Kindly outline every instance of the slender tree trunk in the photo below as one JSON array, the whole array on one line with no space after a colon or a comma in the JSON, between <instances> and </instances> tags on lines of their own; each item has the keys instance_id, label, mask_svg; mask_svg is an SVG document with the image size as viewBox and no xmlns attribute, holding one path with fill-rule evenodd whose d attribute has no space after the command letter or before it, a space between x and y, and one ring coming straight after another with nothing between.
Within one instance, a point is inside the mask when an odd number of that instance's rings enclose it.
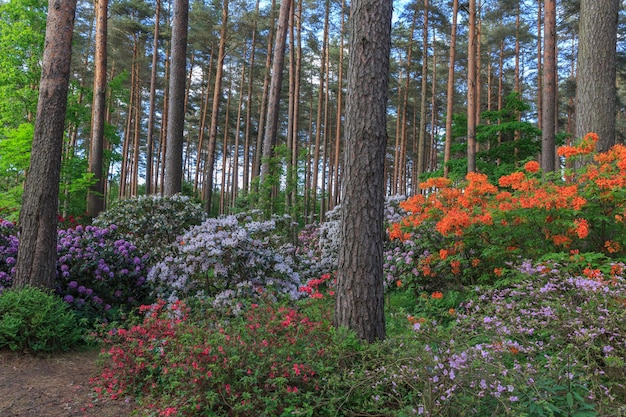
<instances>
[{"instance_id":1,"label":"slender tree trunk","mask_svg":"<svg viewBox=\"0 0 626 417\"><path fill-rule=\"evenodd\" d=\"M417 23L417 12L414 12L413 15L409 40L409 46L407 56L405 86L403 92L402 114L401 127L399 164L398 169L398 178L402 184L400 193L406 194L406 163L407 133L407 114L408 100L410 88L411 69L414 37L415 30ZM423 55L427 55L425 51Z\"/></svg>"},{"instance_id":2,"label":"slender tree trunk","mask_svg":"<svg viewBox=\"0 0 626 417\"><path fill-rule=\"evenodd\" d=\"M537 127L541 130L543 127L543 86L542 84L543 80L542 39L542 20L543 16L542 9L542 3L546 0L538 0L537 32L538 36L537 47L537 63L538 68L537 75Z\"/></svg>"},{"instance_id":3,"label":"slender tree trunk","mask_svg":"<svg viewBox=\"0 0 626 417\"><path fill-rule=\"evenodd\" d=\"M314 152L311 175L312 179L312 209L310 213L311 216L309 222L314 222L317 211L317 194L319 170L320 152L320 147L322 130L326 130L322 125L322 111L324 102L324 98L326 69L326 61L329 24L330 0L325 0L325 18L324 23L322 48L320 64L318 96L316 117L315 140Z\"/></svg>"},{"instance_id":4,"label":"slender tree trunk","mask_svg":"<svg viewBox=\"0 0 626 417\"><path fill-rule=\"evenodd\" d=\"M270 172L270 159L273 154L273 148L277 145L278 123L278 119L280 107L280 96L282 85L285 51L286 42L289 18L292 0L282 0L276 33L276 42L274 48L271 82L269 92L267 117L263 145L263 158L261 170L261 183L267 182L274 173ZM263 191L266 203L270 203L270 195L266 194L269 190Z\"/></svg>"},{"instance_id":5,"label":"slender tree trunk","mask_svg":"<svg viewBox=\"0 0 626 417\"><path fill-rule=\"evenodd\" d=\"M384 232L383 221L385 186L384 179L385 155L387 142L386 117L391 30L392 0L353 0L351 4L350 47L348 77L348 94L346 108L346 142L343 184L342 215L335 311L335 324L355 331L358 337L371 342L385 338L385 326L383 284L383 248Z\"/></svg>"},{"instance_id":6,"label":"slender tree trunk","mask_svg":"<svg viewBox=\"0 0 626 417\"><path fill-rule=\"evenodd\" d=\"M165 161L164 193L167 197L182 192L183 164L183 136L185 112L184 106L185 96L186 69L186 57L187 45L189 0L175 0L172 27L172 53L169 98L170 102L168 108L167 149Z\"/></svg>"},{"instance_id":7,"label":"slender tree trunk","mask_svg":"<svg viewBox=\"0 0 626 417\"><path fill-rule=\"evenodd\" d=\"M92 112L91 137L89 160L89 172L93 174L94 184L90 187L87 199L87 211L89 216L95 217L105 209L104 190L103 165L104 137L107 79L107 30L108 0L96 0L96 31L95 54L94 92Z\"/></svg>"},{"instance_id":8,"label":"slender tree trunk","mask_svg":"<svg viewBox=\"0 0 626 417\"><path fill-rule=\"evenodd\" d=\"M165 163L167 152L167 134L169 122L168 113L169 115L170 77L170 43L169 40L166 44L165 67L163 109L162 113L163 115L160 134L160 155L157 167L156 173L159 173L154 183L159 185L159 192L162 196L164 193L165 171Z\"/></svg>"},{"instance_id":9,"label":"slender tree trunk","mask_svg":"<svg viewBox=\"0 0 626 417\"><path fill-rule=\"evenodd\" d=\"M446 137L444 147L444 176L447 177L449 173L449 168L448 164L451 157L452 131L452 121L454 97L455 64L456 56L456 41L458 6L458 0L453 0L452 22L450 40L448 74L446 109Z\"/></svg>"},{"instance_id":10,"label":"slender tree trunk","mask_svg":"<svg viewBox=\"0 0 626 417\"><path fill-rule=\"evenodd\" d=\"M204 138L206 127L207 115L209 106L211 89L210 85L212 69L212 65L214 60L213 47L211 51L208 68L205 72L206 76L206 87L202 102L201 111L201 117L199 125L198 138L197 155L195 168L194 187L193 186L194 195L197 195L199 185L202 163L204 160Z\"/></svg>"},{"instance_id":11,"label":"slender tree trunk","mask_svg":"<svg viewBox=\"0 0 626 417\"><path fill-rule=\"evenodd\" d=\"M428 0L424 0L423 34L423 46L422 71L421 90L420 113L420 121L418 147L417 167L418 171L417 173L418 178L425 170L426 135L426 108L427 86L428 62Z\"/></svg>"},{"instance_id":12,"label":"slender tree trunk","mask_svg":"<svg viewBox=\"0 0 626 417\"><path fill-rule=\"evenodd\" d=\"M242 65L240 84L240 88L237 106L236 127L234 137L232 169L232 188L230 202L230 206L234 208L237 199L239 186L239 150L240 142L241 120L241 115L244 93L246 66Z\"/></svg>"},{"instance_id":13,"label":"slender tree trunk","mask_svg":"<svg viewBox=\"0 0 626 417\"><path fill-rule=\"evenodd\" d=\"M157 75L158 53L160 14L160 0L156 0L155 11L155 22L153 34L152 62L151 71L149 99L149 104L148 127L146 149L146 174L145 178L146 184L146 195L154 194L153 175L153 168L154 130L154 124L156 104L156 83Z\"/></svg>"},{"instance_id":14,"label":"slender tree trunk","mask_svg":"<svg viewBox=\"0 0 626 417\"><path fill-rule=\"evenodd\" d=\"M555 166L556 150L555 146L556 122L556 96L557 92L556 79L556 0L545 0L544 25L544 46L543 87L542 93L543 97L543 119L542 138L541 165L543 172L551 172L555 171Z\"/></svg>"},{"instance_id":15,"label":"slender tree trunk","mask_svg":"<svg viewBox=\"0 0 626 417\"><path fill-rule=\"evenodd\" d=\"M227 177L226 173L227 169L227 162L229 157L228 146L230 108L232 93L233 81L231 76L230 79L230 84L228 88L225 110L225 116L223 132L222 155L221 181L220 188L219 213L221 215L225 213L227 188Z\"/></svg>"},{"instance_id":16,"label":"slender tree trunk","mask_svg":"<svg viewBox=\"0 0 626 417\"><path fill-rule=\"evenodd\" d=\"M333 186L332 195L330 199L329 209L333 209L336 205L340 203L340 183L339 178L341 147L343 100L343 71L344 49L345 6L345 0L342 0L341 13L341 19L339 39L338 85L337 90L337 100L335 141L334 154Z\"/></svg>"},{"instance_id":17,"label":"slender tree trunk","mask_svg":"<svg viewBox=\"0 0 626 417\"><path fill-rule=\"evenodd\" d=\"M57 217L63 137L70 73L71 49L76 7L76 0L50 0L49 2L39 95L29 171L26 178L21 211L19 218L19 245L13 284L15 288L30 286L53 288L56 274L57 252Z\"/></svg>"},{"instance_id":18,"label":"slender tree trunk","mask_svg":"<svg viewBox=\"0 0 626 417\"><path fill-rule=\"evenodd\" d=\"M468 60L467 103L467 155L468 163L467 172L476 172L476 94L477 96L476 74L476 0L469 0L469 17Z\"/></svg>"},{"instance_id":19,"label":"slender tree trunk","mask_svg":"<svg viewBox=\"0 0 626 417\"><path fill-rule=\"evenodd\" d=\"M215 161L215 154L218 126L218 118L220 106L220 99L222 92L223 71L226 43L228 30L229 6L229 0L223 0L222 21L220 35L220 41L218 49L218 56L216 66L216 75L213 93L212 111L207 156L207 162L205 166L204 173L205 179L203 188L204 192L205 210L210 214L212 206L213 180L213 172Z\"/></svg>"},{"instance_id":20,"label":"slender tree trunk","mask_svg":"<svg viewBox=\"0 0 626 417\"><path fill-rule=\"evenodd\" d=\"M253 179L261 175L261 161L263 154L263 147L265 134L267 110L271 77L271 72L273 51L276 21L275 14L275 0L272 0L271 11L271 23L267 46L268 44L265 66L265 73L262 97L259 115L259 124L255 150L255 155L253 163L252 178Z\"/></svg>"},{"instance_id":21,"label":"slender tree trunk","mask_svg":"<svg viewBox=\"0 0 626 417\"><path fill-rule=\"evenodd\" d=\"M250 176L250 155L251 123L252 101L252 90L254 79L254 67L257 42L257 27L258 25L260 0L256 0L255 15L253 25L250 56L249 63L249 71L247 87L247 91L245 125L244 148L244 154L242 178L242 191L247 194L249 192Z\"/></svg>"}]
</instances>

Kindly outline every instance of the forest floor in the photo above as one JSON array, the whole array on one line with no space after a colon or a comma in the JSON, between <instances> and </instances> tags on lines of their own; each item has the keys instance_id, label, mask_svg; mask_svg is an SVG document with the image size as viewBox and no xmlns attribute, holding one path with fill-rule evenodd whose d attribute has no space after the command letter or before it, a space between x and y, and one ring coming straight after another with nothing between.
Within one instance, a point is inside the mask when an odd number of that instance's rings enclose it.
<instances>
[{"instance_id":1,"label":"forest floor","mask_svg":"<svg viewBox=\"0 0 626 417\"><path fill-rule=\"evenodd\" d=\"M133 415L133 404L122 400L98 399L89 382L91 378L98 376L100 369L98 365L98 351L77 352L49 355L36 355L6 351L0 351L0 417L121 417Z\"/></svg>"}]
</instances>

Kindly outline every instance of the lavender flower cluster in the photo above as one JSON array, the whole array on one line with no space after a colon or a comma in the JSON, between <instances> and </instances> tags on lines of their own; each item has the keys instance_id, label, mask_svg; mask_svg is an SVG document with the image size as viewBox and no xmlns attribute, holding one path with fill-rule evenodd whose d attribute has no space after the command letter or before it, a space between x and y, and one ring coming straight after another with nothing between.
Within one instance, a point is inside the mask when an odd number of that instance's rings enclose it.
<instances>
[{"instance_id":1,"label":"lavender flower cluster","mask_svg":"<svg viewBox=\"0 0 626 417\"><path fill-rule=\"evenodd\" d=\"M150 295L151 291L147 282L148 256L141 253L134 244L121 239L111 240L115 227L101 228L94 226L78 226L73 229L59 230L57 249L59 257L57 267L57 292L77 310L82 311L89 317L112 318L109 309L126 310L144 303L151 301Z\"/></svg>"},{"instance_id":2,"label":"lavender flower cluster","mask_svg":"<svg viewBox=\"0 0 626 417\"><path fill-rule=\"evenodd\" d=\"M272 220L263 222L240 220L235 216L227 216L214 219L208 219L200 225L191 228L179 238L178 244L172 248L172 252L154 266L148 275L148 280L154 284L156 296L172 301L192 296L213 297L215 306L224 307L235 300L268 290L295 299L299 297L300 277L294 270L293 249L287 246L274 247L272 234L277 224Z\"/></svg>"},{"instance_id":3,"label":"lavender flower cluster","mask_svg":"<svg viewBox=\"0 0 626 417\"><path fill-rule=\"evenodd\" d=\"M14 224L8 221L0 219L0 294L6 288L10 287L12 281L12 277L15 271L15 265L17 256L18 246L17 231Z\"/></svg>"},{"instance_id":4,"label":"lavender flower cluster","mask_svg":"<svg viewBox=\"0 0 626 417\"><path fill-rule=\"evenodd\" d=\"M523 282L508 289L475 289L475 297L458 308L455 326L443 329L431 322L414 324L415 339L401 341L397 360L388 365L370 370L367 374L375 394L373 401L387 404L396 401L416 415L498 415L507 416L530 415L621 415L626 395L626 310L622 307L626 296L626 281L622 275L624 264L615 264L613 270L619 272L602 280L564 274L554 265L544 265L525 262L517 268Z\"/></svg>"}]
</instances>

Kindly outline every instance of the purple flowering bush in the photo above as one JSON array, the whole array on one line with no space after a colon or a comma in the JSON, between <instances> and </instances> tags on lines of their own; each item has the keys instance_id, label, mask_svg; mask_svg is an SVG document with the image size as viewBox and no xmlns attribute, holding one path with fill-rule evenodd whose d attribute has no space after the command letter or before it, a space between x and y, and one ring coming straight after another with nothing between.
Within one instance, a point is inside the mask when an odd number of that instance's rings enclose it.
<instances>
[{"instance_id":1,"label":"purple flowering bush","mask_svg":"<svg viewBox=\"0 0 626 417\"><path fill-rule=\"evenodd\" d=\"M300 278L293 268L292 247L283 245L276 247L272 242L281 240L272 234L276 224L273 220L262 222L240 220L235 216L208 219L200 225L193 227L180 237L178 244L172 248L172 252L150 270L148 278L154 286L157 297L173 300L197 296L214 298L213 306L228 309L239 309L241 299L269 290L292 299L297 299L299 295Z\"/></svg>"},{"instance_id":2,"label":"purple flowering bush","mask_svg":"<svg viewBox=\"0 0 626 417\"><path fill-rule=\"evenodd\" d=\"M76 226L78 227L58 231L57 251L58 257L55 290L75 311L78 315L91 321L96 320L106 321L118 318L120 314L142 304L151 302L151 289L147 281L148 266L147 259L134 245L124 240L112 240L112 232L116 227L102 228L91 226ZM12 223L0 220L0 293L5 289L11 287L18 248L17 230Z\"/></svg>"},{"instance_id":3,"label":"purple flowering bush","mask_svg":"<svg viewBox=\"0 0 626 417\"><path fill-rule=\"evenodd\" d=\"M626 283L623 263L614 263L607 274L593 269L577 276L561 272L559 265L525 262L516 269L520 283L504 289L476 288L472 298L453 311L456 321L444 327L430 316L419 318L408 316L406 321L413 327L413 335L390 338L379 347L375 357L339 380L337 390L357 387L352 394L355 409L375 414L396 413L430 416L454 415L543 416L622 416L626 411L626 312L624 305L626 298Z\"/></svg>"},{"instance_id":4,"label":"purple flowering bush","mask_svg":"<svg viewBox=\"0 0 626 417\"><path fill-rule=\"evenodd\" d=\"M6 288L10 287L15 266L17 255L18 246L17 231L13 223L5 220L0 219L0 294Z\"/></svg>"},{"instance_id":5,"label":"purple flowering bush","mask_svg":"<svg viewBox=\"0 0 626 417\"><path fill-rule=\"evenodd\" d=\"M147 281L148 266L147 255L143 255L136 246L125 240L112 240L110 236L115 227L103 228L92 226L78 226L73 229L59 230L57 248L59 256L57 270L56 290L76 311L89 318L98 318L108 320L117 318L119 314L128 311L134 307L150 302L151 288Z\"/></svg>"}]
</instances>

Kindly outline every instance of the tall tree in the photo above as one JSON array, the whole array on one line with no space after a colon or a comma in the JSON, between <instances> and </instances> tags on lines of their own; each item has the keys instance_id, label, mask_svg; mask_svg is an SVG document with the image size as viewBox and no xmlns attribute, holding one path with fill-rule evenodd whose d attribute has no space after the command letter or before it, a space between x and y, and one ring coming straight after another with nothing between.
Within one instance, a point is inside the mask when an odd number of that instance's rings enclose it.
<instances>
[{"instance_id":1,"label":"tall tree","mask_svg":"<svg viewBox=\"0 0 626 417\"><path fill-rule=\"evenodd\" d=\"M544 15L544 37L542 89L539 94L542 94L542 139L541 166L544 172L555 172L556 158L555 140L556 128L556 95L557 91L556 82L556 0L545 0Z\"/></svg>"},{"instance_id":2,"label":"tall tree","mask_svg":"<svg viewBox=\"0 0 626 417\"><path fill-rule=\"evenodd\" d=\"M576 98L576 137L583 137L586 133L593 132L597 133L600 139L597 145L597 151L606 151L615 143L616 113L616 49L618 14L621 4L620 0L581 0L579 25L578 76Z\"/></svg>"},{"instance_id":3,"label":"tall tree","mask_svg":"<svg viewBox=\"0 0 626 417\"><path fill-rule=\"evenodd\" d=\"M468 40L467 99L467 172L476 172L476 108L477 86L477 79L476 56L477 51L476 42L476 23L477 19L476 0L469 0L469 27Z\"/></svg>"},{"instance_id":4,"label":"tall tree","mask_svg":"<svg viewBox=\"0 0 626 417\"><path fill-rule=\"evenodd\" d=\"M189 0L175 0L174 13L172 24L172 55L170 73L170 84L168 112L168 124L167 131L164 187L165 195L169 196L182 191L183 165L183 135L185 111L186 59L187 48Z\"/></svg>"},{"instance_id":5,"label":"tall tree","mask_svg":"<svg viewBox=\"0 0 626 417\"><path fill-rule=\"evenodd\" d=\"M446 137L444 147L444 176L448 177L449 169L448 163L450 160L451 155L452 133L452 118L454 99L454 83L455 75L454 73L456 57L456 38L457 26L458 4L458 0L453 0L452 20L450 40L448 75L446 109ZM489 83L490 88L491 83Z\"/></svg>"},{"instance_id":6,"label":"tall tree","mask_svg":"<svg viewBox=\"0 0 626 417\"><path fill-rule=\"evenodd\" d=\"M154 192L153 171L153 162L154 158L153 154L154 146L154 124L156 105L156 90L157 72L158 54L159 38L160 16L161 3L160 0L156 0L155 9L155 19L153 35L152 61L151 68L149 102L148 127L146 145L146 174L145 178L146 190L146 194L150 195Z\"/></svg>"},{"instance_id":7,"label":"tall tree","mask_svg":"<svg viewBox=\"0 0 626 417\"><path fill-rule=\"evenodd\" d=\"M94 61L95 67L91 130L91 138L89 158L89 172L93 174L94 182L90 188L88 195L87 211L90 216L94 217L104 210L105 206L104 189L104 182L107 178L103 178L104 134L106 106L107 74L107 40L108 0L96 0L96 32Z\"/></svg>"},{"instance_id":8,"label":"tall tree","mask_svg":"<svg viewBox=\"0 0 626 417\"><path fill-rule=\"evenodd\" d=\"M72 40L76 7L76 0L50 0L48 6L48 14L40 85L30 166L25 183L22 207L19 219L20 237L14 282L14 287L19 288L29 285L53 289L56 271L57 216L63 137L69 84Z\"/></svg>"},{"instance_id":9,"label":"tall tree","mask_svg":"<svg viewBox=\"0 0 626 417\"><path fill-rule=\"evenodd\" d=\"M342 218L335 311L335 324L354 330L359 337L368 341L385 338L384 298L383 293L383 249L384 229L383 222L384 200L384 170L387 139L386 125L392 6L392 0L355 0L351 4L349 54L347 85L348 92L346 106L346 142L341 213Z\"/></svg>"},{"instance_id":10,"label":"tall tree","mask_svg":"<svg viewBox=\"0 0 626 417\"><path fill-rule=\"evenodd\" d=\"M280 94L282 85L286 40L288 31L290 10L293 0L282 0L279 12L278 25L276 32L276 42L274 48L271 79L268 102L265 131L263 143L263 158L261 168L261 183L265 182L274 174L270 172L270 159L273 153L273 148L277 145L278 123L280 104Z\"/></svg>"},{"instance_id":11,"label":"tall tree","mask_svg":"<svg viewBox=\"0 0 626 417\"><path fill-rule=\"evenodd\" d=\"M204 168L204 181L203 192L205 204L205 210L210 213L212 205L213 181L213 172L215 161L215 155L218 127L218 117L221 101L222 92L221 92L223 77L224 62L228 29L229 7L229 0L223 0L222 19L220 33L220 37L213 94L212 109L207 156L207 162Z\"/></svg>"}]
</instances>

